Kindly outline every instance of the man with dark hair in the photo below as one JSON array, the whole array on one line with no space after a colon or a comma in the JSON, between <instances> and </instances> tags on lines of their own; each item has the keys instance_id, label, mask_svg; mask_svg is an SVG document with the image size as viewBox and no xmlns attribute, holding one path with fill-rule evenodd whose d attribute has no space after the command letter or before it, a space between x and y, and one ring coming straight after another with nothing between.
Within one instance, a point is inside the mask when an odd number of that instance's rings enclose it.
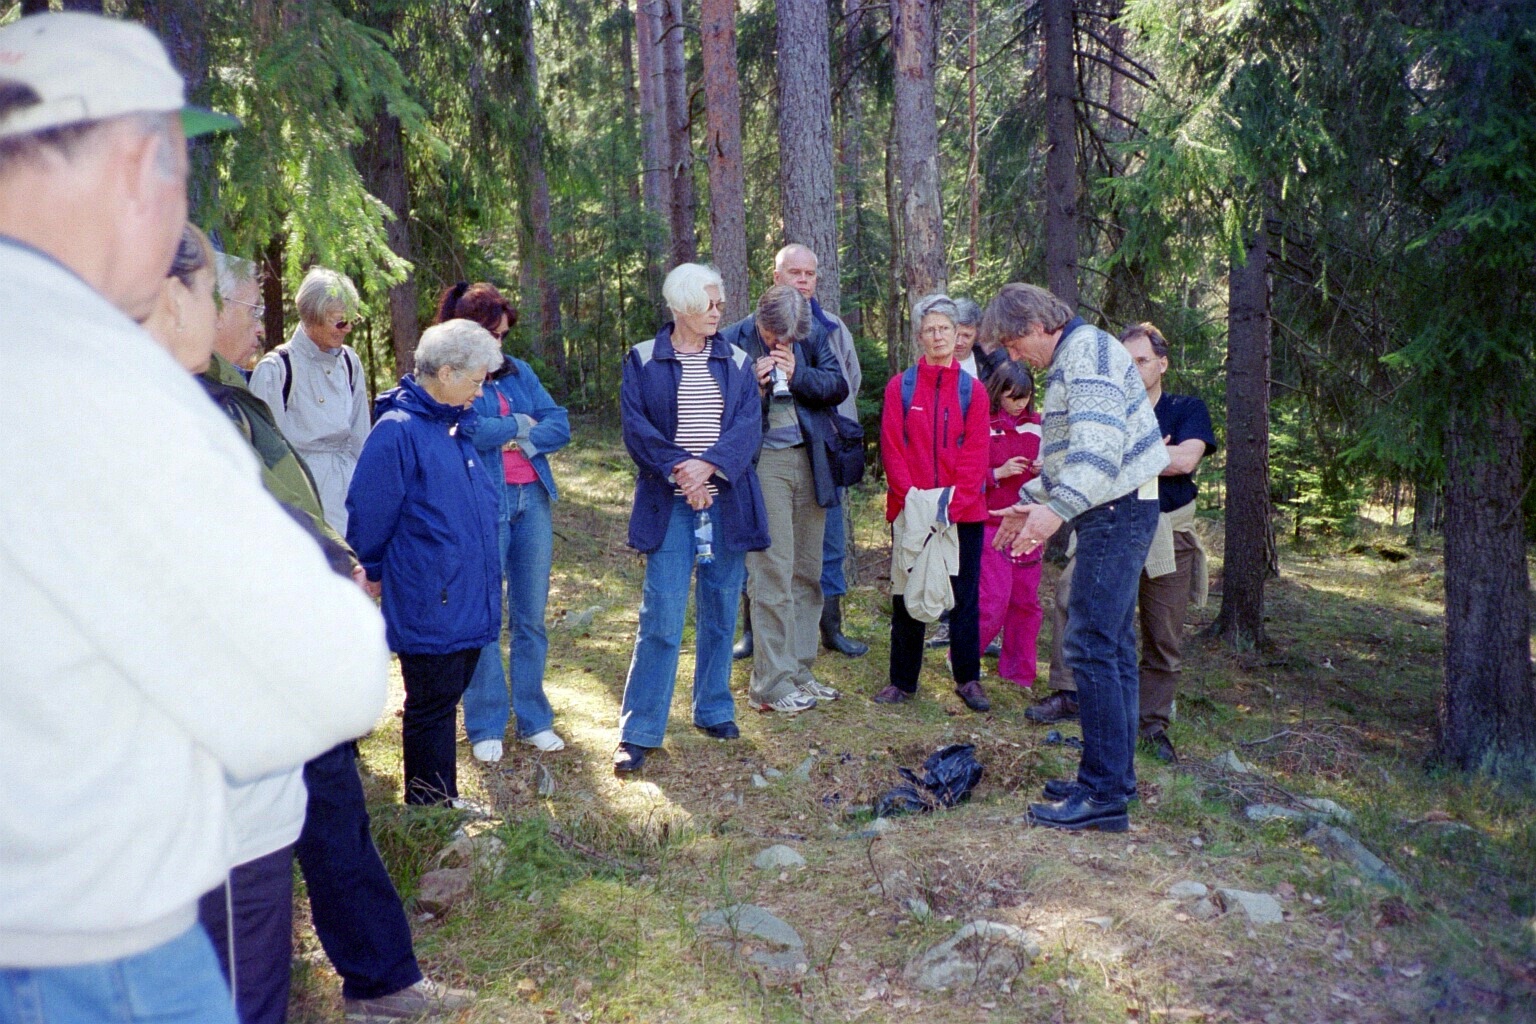
<instances>
[{"instance_id":1,"label":"man with dark hair","mask_svg":"<svg viewBox=\"0 0 1536 1024\"><path fill-rule=\"evenodd\" d=\"M1018 556L1038 551L1065 521L1075 524L1079 581L1072 594L1064 652L1078 682L1084 747L1076 780L1051 780L1046 789L1047 802L1029 806L1031 822L1045 827L1123 831L1128 828L1127 801L1135 790L1134 754L1137 728L1137 681L1134 618L1137 580L1158 522L1157 479L1169 460L1143 383L1124 345L1076 316L1066 304L1040 287L1009 283L988 307L981 332L1036 368L1050 367L1042 408L1041 475L1024 486L1021 502L1005 513L994 543Z\"/></svg>"},{"instance_id":2,"label":"man with dark hair","mask_svg":"<svg viewBox=\"0 0 1536 1024\"><path fill-rule=\"evenodd\" d=\"M1123 331L1120 340L1130 354L1147 389L1170 460L1159 480L1159 523L1139 582L1138 599L1142 644L1139 671L1139 729L1141 738L1163 762L1178 760L1168 733L1180 674L1183 622L1192 595L1198 608L1205 605L1207 589L1206 554L1194 530L1196 489L1192 475L1202 457L1217 446L1206 405L1199 397L1164 393L1161 383L1169 365L1167 342L1155 326L1146 322ZM1056 586L1051 674L1052 694L1025 711L1030 720L1047 725L1077 715L1076 685L1062 653L1075 559L1070 559Z\"/></svg>"}]
</instances>

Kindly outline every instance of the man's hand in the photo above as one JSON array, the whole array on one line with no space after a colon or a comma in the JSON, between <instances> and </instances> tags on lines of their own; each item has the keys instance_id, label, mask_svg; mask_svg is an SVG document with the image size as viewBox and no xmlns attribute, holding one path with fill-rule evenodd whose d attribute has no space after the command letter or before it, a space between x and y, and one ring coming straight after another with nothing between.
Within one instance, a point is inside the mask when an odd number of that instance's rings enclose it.
<instances>
[{"instance_id":1,"label":"man's hand","mask_svg":"<svg viewBox=\"0 0 1536 1024\"><path fill-rule=\"evenodd\" d=\"M796 367L793 345L786 345L771 350L768 356L783 372L786 381L792 380L795 372Z\"/></svg>"},{"instance_id":2,"label":"man's hand","mask_svg":"<svg viewBox=\"0 0 1536 1024\"><path fill-rule=\"evenodd\" d=\"M1004 463L994 469L994 476L998 481L1026 473L1031 467L1031 460L1024 456L1016 456L1009 459Z\"/></svg>"},{"instance_id":3,"label":"man's hand","mask_svg":"<svg viewBox=\"0 0 1536 1024\"><path fill-rule=\"evenodd\" d=\"M754 370L760 389L766 389L769 385L771 374L775 364L771 356L766 355L757 359L754 364Z\"/></svg>"},{"instance_id":4,"label":"man's hand","mask_svg":"<svg viewBox=\"0 0 1536 1024\"><path fill-rule=\"evenodd\" d=\"M379 599L382 593L382 583L369 580L364 569L359 565L352 571L352 578L358 585L370 598Z\"/></svg>"},{"instance_id":5,"label":"man's hand","mask_svg":"<svg viewBox=\"0 0 1536 1024\"><path fill-rule=\"evenodd\" d=\"M1014 558L1036 553L1060 527L1064 521L1046 506L1032 503L1020 503L1002 513L1003 521L994 540L994 549L1005 550Z\"/></svg>"}]
</instances>

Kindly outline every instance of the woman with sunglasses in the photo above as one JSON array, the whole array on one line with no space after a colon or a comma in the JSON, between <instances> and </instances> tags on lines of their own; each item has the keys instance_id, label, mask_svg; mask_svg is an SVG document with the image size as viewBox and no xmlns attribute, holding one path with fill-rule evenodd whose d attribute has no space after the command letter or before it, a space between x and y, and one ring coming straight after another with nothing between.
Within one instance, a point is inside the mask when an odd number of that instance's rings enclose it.
<instances>
[{"instance_id":1,"label":"woman with sunglasses","mask_svg":"<svg viewBox=\"0 0 1536 1024\"><path fill-rule=\"evenodd\" d=\"M464 427L498 496L498 543L504 581L510 643L511 700L501 653L500 635L484 647L463 700L465 727L476 759L490 764L501 760L509 716L515 711L518 738L546 753L564 749L564 741L553 729L554 714L543 687L548 645L545 618L552 568L552 503L559 497L547 456L571 441L567 411L553 400L529 364L506 354L489 375ZM517 312L492 284L460 282L444 290L438 303L437 324L459 317L480 324L500 342L517 322Z\"/></svg>"},{"instance_id":2,"label":"woman with sunglasses","mask_svg":"<svg viewBox=\"0 0 1536 1024\"><path fill-rule=\"evenodd\" d=\"M346 499L352 476L370 429L369 403L363 369L357 353L345 344L358 313L359 299L353 283L343 274L317 266L305 276L295 299L300 321L289 340L262 359L251 375L250 390L269 405L280 431L305 459L320 491L326 522L341 535L347 534Z\"/></svg>"}]
</instances>

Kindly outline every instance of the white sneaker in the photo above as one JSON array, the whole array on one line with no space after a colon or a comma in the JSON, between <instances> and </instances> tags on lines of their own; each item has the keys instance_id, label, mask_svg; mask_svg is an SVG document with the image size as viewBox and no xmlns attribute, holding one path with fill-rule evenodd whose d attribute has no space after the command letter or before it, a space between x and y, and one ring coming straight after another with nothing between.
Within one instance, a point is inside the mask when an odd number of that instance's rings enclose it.
<instances>
[{"instance_id":1,"label":"white sneaker","mask_svg":"<svg viewBox=\"0 0 1536 1024\"><path fill-rule=\"evenodd\" d=\"M488 739L476 742L472 746L473 756L479 761L486 763L496 763L502 760L504 752L502 739Z\"/></svg>"},{"instance_id":2,"label":"white sneaker","mask_svg":"<svg viewBox=\"0 0 1536 1024\"><path fill-rule=\"evenodd\" d=\"M817 699L797 689L790 688L784 696L776 700L770 701L748 694L749 705L756 710L764 712L776 712L793 715L816 707Z\"/></svg>"},{"instance_id":3,"label":"white sneaker","mask_svg":"<svg viewBox=\"0 0 1536 1024\"><path fill-rule=\"evenodd\" d=\"M495 817L494 812L487 804L465 798L454 798L449 801L449 805L452 809L462 811L475 816L486 818Z\"/></svg>"},{"instance_id":4,"label":"white sneaker","mask_svg":"<svg viewBox=\"0 0 1536 1024\"><path fill-rule=\"evenodd\" d=\"M840 691L811 677L808 681L795 684L798 690L802 693L819 701L834 701L840 698Z\"/></svg>"},{"instance_id":5,"label":"white sneaker","mask_svg":"<svg viewBox=\"0 0 1536 1024\"><path fill-rule=\"evenodd\" d=\"M566 745L564 740L552 729L546 729L524 738L523 742L531 745L544 752L556 752L564 749Z\"/></svg>"}]
</instances>

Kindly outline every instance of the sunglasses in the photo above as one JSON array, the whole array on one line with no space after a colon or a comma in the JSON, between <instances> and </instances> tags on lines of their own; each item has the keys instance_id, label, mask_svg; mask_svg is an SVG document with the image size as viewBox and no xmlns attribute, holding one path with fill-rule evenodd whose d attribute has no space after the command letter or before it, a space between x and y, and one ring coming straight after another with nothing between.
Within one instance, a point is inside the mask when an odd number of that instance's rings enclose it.
<instances>
[{"instance_id":1,"label":"sunglasses","mask_svg":"<svg viewBox=\"0 0 1536 1024\"><path fill-rule=\"evenodd\" d=\"M353 326L354 321L349 319L345 319L335 322L333 325L336 330L347 330Z\"/></svg>"}]
</instances>

